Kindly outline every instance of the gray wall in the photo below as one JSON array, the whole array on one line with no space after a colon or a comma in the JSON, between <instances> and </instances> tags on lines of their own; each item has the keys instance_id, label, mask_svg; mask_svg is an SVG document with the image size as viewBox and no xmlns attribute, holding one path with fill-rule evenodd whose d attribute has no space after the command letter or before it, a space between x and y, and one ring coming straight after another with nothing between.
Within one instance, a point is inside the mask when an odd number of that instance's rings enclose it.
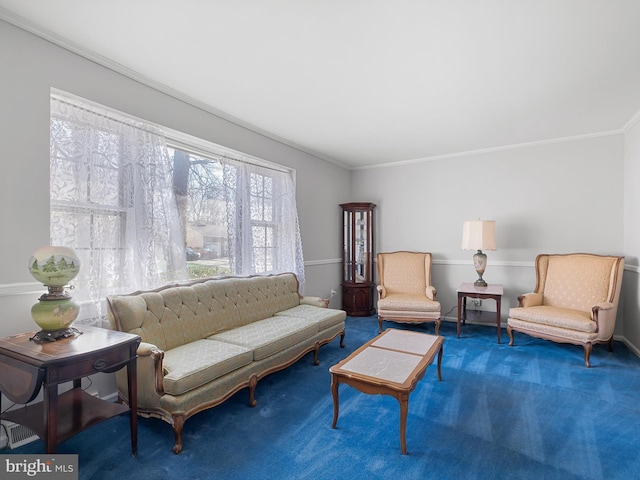
<instances>
[{"instance_id":1,"label":"gray wall","mask_svg":"<svg viewBox=\"0 0 640 480\"><path fill-rule=\"evenodd\" d=\"M484 276L488 282L503 284L505 291L502 304L502 320L506 322L507 308L517 305L518 295L534 290L535 282L534 260L537 254L580 252L623 255L625 251L623 226L638 225L637 215L624 221L625 200L624 191L625 165L625 135L618 134L519 148L506 149L382 168L359 169L352 173L352 190L355 196L378 204L377 213L377 251L411 250L432 252L434 257L433 280L444 313L450 312L449 319L456 319L457 289L461 282L473 282L477 276L472 265L472 252L460 250L462 225L465 220L482 219L496 220L497 251L488 252L488 266ZM618 339L628 331L637 331L638 313L630 314L623 320L621 306L616 329ZM495 303L487 300L481 309L495 311ZM635 333L629 338L640 350L640 339ZM640 141L636 141L636 162L640 161ZM636 250L633 261L638 264ZM632 303L638 310L636 298ZM624 277L632 276L627 270ZM636 197L631 203L638 205Z\"/></svg>"}]
</instances>

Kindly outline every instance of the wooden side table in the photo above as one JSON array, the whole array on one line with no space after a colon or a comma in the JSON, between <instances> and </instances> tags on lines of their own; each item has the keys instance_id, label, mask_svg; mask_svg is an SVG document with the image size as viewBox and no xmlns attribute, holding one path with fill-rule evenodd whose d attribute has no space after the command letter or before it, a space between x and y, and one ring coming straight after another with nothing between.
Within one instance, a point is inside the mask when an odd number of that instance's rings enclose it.
<instances>
[{"instance_id":1,"label":"wooden side table","mask_svg":"<svg viewBox=\"0 0 640 480\"><path fill-rule=\"evenodd\" d=\"M461 322L466 323L466 298L489 299L493 299L496 303L497 325L497 340L500 344L501 324L501 300L503 293L503 286L498 284L490 284L485 287L478 287L471 283L462 283L457 291L458 297L457 337L460 337Z\"/></svg>"},{"instance_id":2,"label":"wooden side table","mask_svg":"<svg viewBox=\"0 0 640 480\"><path fill-rule=\"evenodd\" d=\"M136 353L140 340L139 336L117 331L87 326L78 326L81 334L51 342L37 343L31 339L35 332L26 333L0 339L0 392L15 403L25 404L31 402L43 387L43 402L3 413L0 417L28 427L44 441L46 454L54 453L57 445L77 433L104 420L129 411L132 453L137 454L137 398ZM127 366L129 406L102 400L82 391L81 378L100 372L111 373ZM58 384L73 381L73 389L58 395Z\"/></svg>"}]
</instances>

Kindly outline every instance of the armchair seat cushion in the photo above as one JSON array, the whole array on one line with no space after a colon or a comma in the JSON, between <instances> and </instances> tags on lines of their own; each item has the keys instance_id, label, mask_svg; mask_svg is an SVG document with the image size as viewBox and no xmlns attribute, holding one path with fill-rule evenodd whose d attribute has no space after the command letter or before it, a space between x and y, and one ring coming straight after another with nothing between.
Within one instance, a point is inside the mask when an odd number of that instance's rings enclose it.
<instances>
[{"instance_id":1,"label":"armchair seat cushion","mask_svg":"<svg viewBox=\"0 0 640 480\"><path fill-rule=\"evenodd\" d=\"M388 294L385 298L378 299L378 309L382 310L400 312L404 312L421 313L419 312L440 313L440 302L430 300L422 294L402 293L396 293L392 294Z\"/></svg>"},{"instance_id":2,"label":"armchair seat cushion","mask_svg":"<svg viewBox=\"0 0 640 480\"><path fill-rule=\"evenodd\" d=\"M510 308L509 312L509 318L521 320L532 323L542 325L546 325L588 333L596 332L597 324L592 320L589 312L565 308L541 305L543 306Z\"/></svg>"}]
</instances>

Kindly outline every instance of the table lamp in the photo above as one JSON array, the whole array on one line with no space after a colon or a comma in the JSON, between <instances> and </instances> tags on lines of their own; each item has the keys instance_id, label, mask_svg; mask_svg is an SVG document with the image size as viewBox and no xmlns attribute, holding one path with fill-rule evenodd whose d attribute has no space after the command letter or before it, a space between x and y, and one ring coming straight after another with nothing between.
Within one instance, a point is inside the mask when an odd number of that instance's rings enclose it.
<instances>
[{"instance_id":1,"label":"table lamp","mask_svg":"<svg viewBox=\"0 0 640 480\"><path fill-rule=\"evenodd\" d=\"M482 276L486 268L487 262L487 256L481 250L488 250L492 251L496 250L495 233L495 221L489 220L478 220L474 221L465 221L463 225L462 250L477 250L473 257L473 263L479 278L473 283L477 287L486 287L487 283L483 280Z\"/></svg>"},{"instance_id":2,"label":"table lamp","mask_svg":"<svg viewBox=\"0 0 640 480\"><path fill-rule=\"evenodd\" d=\"M47 287L48 292L41 295L38 302L31 308L31 315L36 324L41 327L42 331L36 333L32 339L37 342L48 341L53 341L78 334L78 330L70 327L79 314L79 306L65 289L69 282L78 275L81 262L72 248L60 246L48 246L36 250L31 256L29 262L29 270L32 276Z\"/></svg>"}]
</instances>

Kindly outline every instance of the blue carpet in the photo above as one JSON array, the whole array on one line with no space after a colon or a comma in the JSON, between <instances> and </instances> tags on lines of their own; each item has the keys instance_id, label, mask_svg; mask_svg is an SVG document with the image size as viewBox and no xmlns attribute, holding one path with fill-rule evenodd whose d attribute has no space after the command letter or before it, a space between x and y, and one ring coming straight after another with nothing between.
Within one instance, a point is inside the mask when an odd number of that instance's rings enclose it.
<instances>
[{"instance_id":1,"label":"blue carpet","mask_svg":"<svg viewBox=\"0 0 640 480\"><path fill-rule=\"evenodd\" d=\"M640 359L618 341L612 354L605 346L594 346L590 369L584 368L582 347L552 343L516 333L516 346L509 347L503 331L503 344L497 345L495 327L465 325L458 340L454 323L443 322L440 333L446 337L442 367L443 381L439 383L435 365L431 366L410 397L407 430L407 455L400 454L398 401L388 396L367 396L346 385L340 385L340 413L337 429L331 429L333 409L328 368L377 334L377 318L347 318L346 348L340 349L338 340L320 349L320 366L312 366L312 353L287 369L269 376L258 384L256 408L247 407L248 393L243 389L222 405L191 418L184 428L184 451L179 455L172 454L173 434L169 425L157 419L139 419L139 454L132 458L126 415L102 423L60 444L58 453L79 453L79 479L145 479L172 478L209 479L334 479L338 478L471 479L638 479L640 468ZM4 453L43 453L41 440ZM417 331L433 333L433 324L410 327ZM406 328L401 325L385 323L385 327Z\"/></svg>"}]
</instances>

